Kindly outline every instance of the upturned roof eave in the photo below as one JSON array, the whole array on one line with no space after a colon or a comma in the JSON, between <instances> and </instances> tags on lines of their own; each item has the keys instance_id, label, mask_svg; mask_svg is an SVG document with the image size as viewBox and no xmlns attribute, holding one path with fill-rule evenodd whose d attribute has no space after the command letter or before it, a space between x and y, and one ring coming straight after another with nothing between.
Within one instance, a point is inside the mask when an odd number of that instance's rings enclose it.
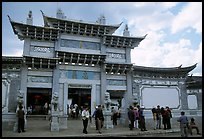
<instances>
[{"instance_id":1,"label":"upturned roof eave","mask_svg":"<svg viewBox=\"0 0 204 139\"><path fill-rule=\"evenodd\" d=\"M185 67L178 66L180 67L165 68L152 67L138 66L134 65L133 67L135 71L141 71L146 72L144 71L149 72L157 72L162 73L160 72L164 73L165 71L165 73L180 72L185 72L187 73L191 71L196 67L197 63L191 66Z\"/></svg>"}]
</instances>

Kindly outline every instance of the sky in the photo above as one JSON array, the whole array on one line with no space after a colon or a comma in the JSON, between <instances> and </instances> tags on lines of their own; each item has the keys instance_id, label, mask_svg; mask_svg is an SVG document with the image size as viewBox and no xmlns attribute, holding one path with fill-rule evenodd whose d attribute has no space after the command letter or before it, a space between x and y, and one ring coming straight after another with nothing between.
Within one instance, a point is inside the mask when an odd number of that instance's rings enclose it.
<instances>
[{"instance_id":1,"label":"sky","mask_svg":"<svg viewBox=\"0 0 204 139\"><path fill-rule=\"evenodd\" d=\"M47 16L56 17L57 8L61 8L67 19L72 19L81 20L89 22L95 22L101 15L105 15L107 24L114 25L123 22L123 24L116 30L115 35L122 35L126 24L128 25L131 37L141 37L148 34L144 40L135 48L131 52L131 62L135 65L139 66L168 68L171 67L179 67L177 66L187 67L197 63L197 67L188 74L195 76L202 76L202 2L2 2L2 56L22 56L23 52L23 41L20 41L13 31L7 15L9 15L13 21L26 23L26 19L30 10L33 12L33 24L39 26L44 26L43 18L40 10L42 10Z\"/></svg>"}]
</instances>

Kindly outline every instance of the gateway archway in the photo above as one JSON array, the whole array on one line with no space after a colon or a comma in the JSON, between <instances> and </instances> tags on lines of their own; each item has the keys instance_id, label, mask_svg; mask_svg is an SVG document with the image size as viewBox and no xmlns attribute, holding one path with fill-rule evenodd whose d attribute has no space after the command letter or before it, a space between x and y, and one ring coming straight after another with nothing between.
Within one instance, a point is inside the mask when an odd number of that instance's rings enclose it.
<instances>
[{"instance_id":1,"label":"gateway archway","mask_svg":"<svg viewBox=\"0 0 204 139\"><path fill-rule=\"evenodd\" d=\"M27 102L28 114L33 115L43 115L47 114L44 110L44 106L46 102L49 104L50 104L51 100L51 95L52 89L48 88L28 88L27 95Z\"/></svg>"},{"instance_id":2,"label":"gateway archway","mask_svg":"<svg viewBox=\"0 0 204 139\"><path fill-rule=\"evenodd\" d=\"M80 108L85 105L89 105L87 106L91 107L91 88L69 88L68 91L68 99L71 105L73 105L77 104L79 107Z\"/></svg>"}]
</instances>

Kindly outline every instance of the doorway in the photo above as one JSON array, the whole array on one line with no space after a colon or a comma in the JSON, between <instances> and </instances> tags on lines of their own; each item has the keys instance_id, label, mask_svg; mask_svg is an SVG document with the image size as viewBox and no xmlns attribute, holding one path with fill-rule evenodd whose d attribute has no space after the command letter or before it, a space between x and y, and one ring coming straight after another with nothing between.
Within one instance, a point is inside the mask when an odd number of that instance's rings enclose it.
<instances>
[{"instance_id":1,"label":"doorway","mask_svg":"<svg viewBox=\"0 0 204 139\"><path fill-rule=\"evenodd\" d=\"M87 106L91 107L91 89L89 88L69 88L68 91L68 99L71 100L71 105L73 105L77 104L79 107L80 108L84 106L85 105L89 105Z\"/></svg>"},{"instance_id":2,"label":"doorway","mask_svg":"<svg viewBox=\"0 0 204 139\"><path fill-rule=\"evenodd\" d=\"M50 88L28 88L27 91L27 102L28 114L33 115L46 115L47 113L44 108L45 103L47 102L48 106L51 102L51 95L52 89Z\"/></svg>"}]
</instances>

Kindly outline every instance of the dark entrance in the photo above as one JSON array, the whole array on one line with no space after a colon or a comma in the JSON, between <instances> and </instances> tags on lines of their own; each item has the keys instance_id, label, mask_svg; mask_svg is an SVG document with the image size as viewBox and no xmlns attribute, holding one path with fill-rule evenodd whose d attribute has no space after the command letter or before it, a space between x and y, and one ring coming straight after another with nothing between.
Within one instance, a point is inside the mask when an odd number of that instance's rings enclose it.
<instances>
[{"instance_id":1,"label":"dark entrance","mask_svg":"<svg viewBox=\"0 0 204 139\"><path fill-rule=\"evenodd\" d=\"M87 88L89 89L79 88L69 88L68 91L68 98L71 99L72 99L72 103L71 103L72 105L76 104L80 107L78 108L81 108L81 106L88 105L90 108L91 106L91 89Z\"/></svg>"},{"instance_id":2,"label":"dark entrance","mask_svg":"<svg viewBox=\"0 0 204 139\"><path fill-rule=\"evenodd\" d=\"M52 89L48 88L28 88L27 95L27 100L28 114L37 115L42 115L47 114L44 108L45 103L47 102L49 107L49 105L51 101L51 95Z\"/></svg>"}]
</instances>

